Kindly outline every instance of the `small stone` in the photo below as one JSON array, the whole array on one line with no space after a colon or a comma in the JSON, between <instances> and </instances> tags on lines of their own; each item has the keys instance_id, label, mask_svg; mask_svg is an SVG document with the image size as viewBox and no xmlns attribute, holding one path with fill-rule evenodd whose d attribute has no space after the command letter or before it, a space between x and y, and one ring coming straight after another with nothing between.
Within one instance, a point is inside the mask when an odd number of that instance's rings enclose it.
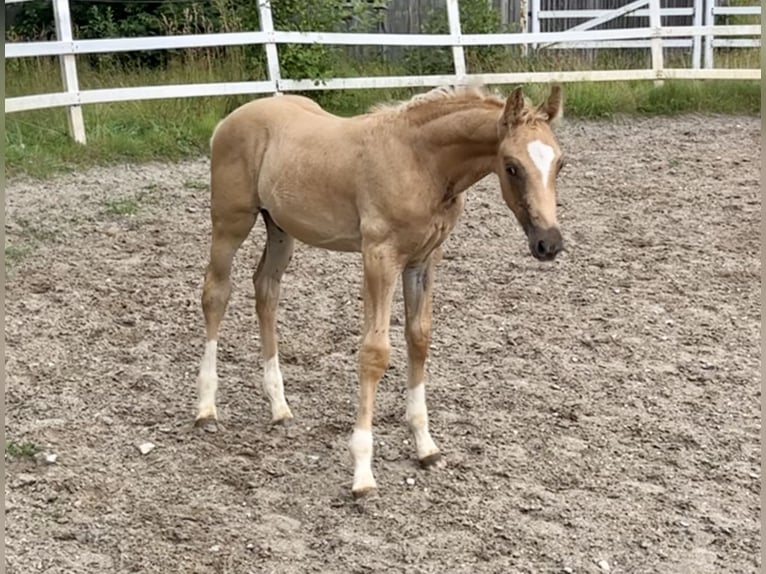
<instances>
[{"instance_id":1,"label":"small stone","mask_svg":"<svg viewBox=\"0 0 766 574\"><path fill-rule=\"evenodd\" d=\"M254 545L253 543L249 543L246 545L246 549L248 550L252 550L254 549Z\"/></svg>"},{"instance_id":2,"label":"small stone","mask_svg":"<svg viewBox=\"0 0 766 574\"><path fill-rule=\"evenodd\" d=\"M138 448L142 455L146 455L154 449L156 445L150 442L146 442L139 445Z\"/></svg>"},{"instance_id":3,"label":"small stone","mask_svg":"<svg viewBox=\"0 0 766 574\"><path fill-rule=\"evenodd\" d=\"M57 454L45 451L46 452L41 452L36 454L34 458L38 464L55 464L56 460L57 460L58 456Z\"/></svg>"},{"instance_id":4,"label":"small stone","mask_svg":"<svg viewBox=\"0 0 766 574\"><path fill-rule=\"evenodd\" d=\"M574 570L570 567L564 567L563 570L564 573L569 574L573 574Z\"/></svg>"},{"instance_id":5,"label":"small stone","mask_svg":"<svg viewBox=\"0 0 766 574\"><path fill-rule=\"evenodd\" d=\"M759 478L759 475L756 473L751 472L750 474L749 472L749 477L755 479Z\"/></svg>"},{"instance_id":6,"label":"small stone","mask_svg":"<svg viewBox=\"0 0 766 574\"><path fill-rule=\"evenodd\" d=\"M689 527L690 525L690 523L686 521L682 520L678 523L683 527Z\"/></svg>"},{"instance_id":7,"label":"small stone","mask_svg":"<svg viewBox=\"0 0 766 574\"><path fill-rule=\"evenodd\" d=\"M209 550L210 552L215 553L219 552L221 548L220 547L219 545L213 545Z\"/></svg>"},{"instance_id":8,"label":"small stone","mask_svg":"<svg viewBox=\"0 0 766 574\"><path fill-rule=\"evenodd\" d=\"M597 562L598 567L604 572L610 572L611 568L609 564L606 560L601 560Z\"/></svg>"},{"instance_id":9,"label":"small stone","mask_svg":"<svg viewBox=\"0 0 766 574\"><path fill-rule=\"evenodd\" d=\"M313 455L308 455L307 457L310 462L316 462L319 460L319 456Z\"/></svg>"},{"instance_id":10,"label":"small stone","mask_svg":"<svg viewBox=\"0 0 766 574\"><path fill-rule=\"evenodd\" d=\"M407 485L412 486L415 484L415 479L411 477L407 477L405 482L406 482Z\"/></svg>"}]
</instances>

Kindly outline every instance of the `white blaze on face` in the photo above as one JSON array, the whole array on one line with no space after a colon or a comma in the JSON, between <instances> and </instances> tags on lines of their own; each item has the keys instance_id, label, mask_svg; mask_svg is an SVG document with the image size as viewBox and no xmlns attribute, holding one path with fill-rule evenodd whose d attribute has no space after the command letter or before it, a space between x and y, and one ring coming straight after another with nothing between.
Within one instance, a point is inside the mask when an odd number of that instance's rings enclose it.
<instances>
[{"instance_id":1,"label":"white blaze on face","mask_svg":"<svg viewBox=\"0 0 766 574\"><path fill-rule=\"evenodd\" d=\"M527 145L527 150L530 158L541 174L543 185L547 187L551 168L555 153L552 147L538 140L534 140Z\"/></svg>"}]
</instances>

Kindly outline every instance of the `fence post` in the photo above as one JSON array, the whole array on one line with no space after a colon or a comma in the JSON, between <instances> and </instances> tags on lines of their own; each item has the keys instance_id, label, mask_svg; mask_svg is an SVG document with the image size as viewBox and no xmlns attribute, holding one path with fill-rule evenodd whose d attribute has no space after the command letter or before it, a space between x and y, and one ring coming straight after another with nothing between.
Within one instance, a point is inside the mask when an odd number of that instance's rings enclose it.
<instances>
[{"instance_id":1,"label":"fence post","mask_svg":"<svg viewBox=\"0 0 766 574\"><path fill-rule=\"evenodd\" d=\"M53 6L57 40L65 42L73 42L71 19L69 5L69 0L53 0ZM74 94L79 94L79 85L76 64L76 58L74 54L66 54L59 57L64 88L67 93ZM67 112L69 132L74 141L80 144L86 144L86 135L82 109L80 105L72 105L67 108Z\"/></svg>"},{"instance_id":2,"label":"fence post","mask_svg":"<svg viewBox=\"0 0 766 574\"><path fill-rule=\"evenodd\" d=\"M702 45L701 47L702 38L700 34L695 34L693 37L692 64L693 69L700 69L701 65L701 61ZM693 20L692 25L696 27L702 25L704 6L703 0L693 0Z\"/></svg>"},{"instance_id":3,"label":"fence post","mask_svg":"<svg viewBox=\"0 0 766 574\"><path fill-rule=\"evenodd\" d=\"M528 15L529 7L528 0L519 0L519 20L520 30L522 34L528 33ZM526 58L528 55L528 44L525 43L521 45L521 50L522 56Z\"/></svg>"},{"instance_id":4,"label":"fence post","mask_svg":"<svg viewBox=\"0 0 766 574\"><path fill-rule=\"evenodd\" d=\"M450 34L460 39L461 35L461 26L458 0L447 0L447 10ZM455 73L458 78L458 84L462 79L466 74L466 67L464 49L462 45L453 45L452 49L453 55Z\"/></svg>"},{"instance_id":5,"label":"fence post","mask_svg":"<svg viewBox=\"0 0 766 574\"><path fill-rule=\"evenodd\" d=\"M661 23L660 0L649 0L650 24L652 31L651 47L652 65L652 69L657 78L653 84L658 87L663 85L661 78L664 66L663 55L663 40L659 33L662 27Z\"/></svg>"},{"instance_id":6,"label":"fence post","mask_svg":"<svg viewBox=\"0 0 766 574\"><path fill-rule=\"evenodd\" d=\"M280 85L281 79L280 70L277 47L273 39L274 28L270 0L260 0L258 1L261 30L270 36L267 42L264 44L266 55L269 80L273 83L275 95L280 95Z\"/></svg>"},{"instance_id":7,"label":"fence post","mask_svg":"<svg viewBox=\"0 0 766 574\"><path fill-rule=\"evenodd\" d=\"M705 34L704 51L704 67L711 70L714 66L713 33ZM704 0L703 26L715 26L715 18L714 14L715 0Z\"/></svg>"},{"instance_id":8,"label":"fence post","mask_svg":"<svg viewBox=\"0 0 766 574\"><path fill-rule=\"evenodd\" d=\"M531 0L530 7L531 5L531 12L530 16L531 26L531 32L534 34L540 32L540 21L539 14L541 10L541 0ZM533 49L537 49L538 45L536 42L532 44ZM525 46L529 46L526 43Z\"/></svg>"}]
</instances>

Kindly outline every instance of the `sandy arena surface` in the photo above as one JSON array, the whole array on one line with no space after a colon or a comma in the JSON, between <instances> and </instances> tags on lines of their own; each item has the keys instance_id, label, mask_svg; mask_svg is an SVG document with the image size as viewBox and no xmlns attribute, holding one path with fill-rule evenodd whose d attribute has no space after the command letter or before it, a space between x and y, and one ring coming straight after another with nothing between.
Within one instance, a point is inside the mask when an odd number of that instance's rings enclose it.
<instances>
[{"instance_id":1,"label":"sandy arena surface","mask_svg":"<svg viewBox=\"0 0 766 574\"><path fill-rule=\"evenodd\" d=\"M269 407L261 391L261 365L251 277L265 235L261 221L235 261L234 289L219 345L219 412L223 426L215 434L194 428L196 374L205 336L199 301L209 239L207 161L100 168L40 181L18 178L8 182L6 228L11 258L6 289L7 440L17 447L32 444L59 457L50 465L18 452L6 453L6 554L9 573L304 573L308 572L517 573L754 573L760 568L760 118L687 116L590 122L566 120L558 132L570 164L560 176L560 220L570 249L551 265L534 261L492 175L469 191L466 212L449 240L437 276L428 397L432 434L447 458L444 470L420 471L404 419L406 367L401 292L397 290L392 325L392 364L379 388L375 421L377 497L357 503L350 496L352 469L347 446L357 405L356 356L361 324L360 257L299 246L284 279L279 328L287 398L297 419L287 428L271 428ZM149 441L157 446L144 456L136 446Z\"/></svg>"}]
</instances>

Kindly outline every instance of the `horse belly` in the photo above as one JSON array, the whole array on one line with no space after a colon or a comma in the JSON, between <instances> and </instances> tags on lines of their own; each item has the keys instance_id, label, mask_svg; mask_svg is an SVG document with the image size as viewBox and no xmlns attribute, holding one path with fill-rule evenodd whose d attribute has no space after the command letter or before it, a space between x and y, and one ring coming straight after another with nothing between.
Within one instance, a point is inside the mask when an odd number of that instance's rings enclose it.
<instances>
[{"instance_id":1,"label":"horse belly","mask_svg":"<svg viewBox=\"0 0 766 574\"><path fill-rule=\"evenodd\" d=\"M361 250L361 238L358 215L355 206L350 202L346 203L337 199L333 201L322 201L315 195L293 194L282 191L277 199L262 201L262 208L267 210L274 221L281 229L299 241L312 246L337 251L355 252Z\"/></svg>"}]
</instances>

